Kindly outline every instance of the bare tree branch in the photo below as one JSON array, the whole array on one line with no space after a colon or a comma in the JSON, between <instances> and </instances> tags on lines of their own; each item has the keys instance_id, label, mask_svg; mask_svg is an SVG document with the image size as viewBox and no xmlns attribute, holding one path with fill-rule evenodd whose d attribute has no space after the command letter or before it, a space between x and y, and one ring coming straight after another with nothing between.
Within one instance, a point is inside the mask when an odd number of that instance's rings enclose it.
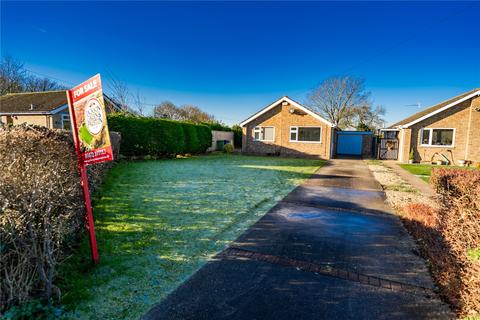
<instances>
[{"instance_id":1,"label":"bare tree branch","mask_svg":"<svg viewBox=\"0 0 480 320\"><path fill-rule=\"evenodd\" d=\"M215 120L214 116L207 113L203 111L199 108L197 106L191 105L185 105L180 108L182 111L184 116L184 120L186 120L198 123L207 122L214 122Z\"/></svg>"},{"instance_id":2,"label":"bare tree branch","mask_svg":"<svg viewBox=\"0 0 480 320\"><path fill-rule=\"evenodd\" d=\"M0 66L0 94L3 95L8 93L19 92L24 92L23 83L27 75L23 63L16 60L9 56L2 59Z\"/></svg>"},{"instance_id":3,"label":"bare tree branch","mask_svg":"<svg viewBox=\"0 0 480 320\"><path fill-rule=\"evenodd\" d=\"M129 109L130 96L130 92L126 82L115 76L113 73L109 72L110 79L107 86L109 90L110 97L120 106L123 111L128 111Z\"/></svg>"},{"instance_id":4,"label":"bare tree branch","mask_svg":"<svg viewBox=\"0 0 480 320\"><path fill-rule=\"evenodd\" d=\"M211 123L216 122L214 116L207 113L203 111L198 107L193 105L186 105L179 107L175 106L171 101L165 101L155 107L154 112L154 116L160 118L166 118L174 120L178 120L191 121L197 123L204 123L206 122Z\"/></svg>"},{"instance_id":5,"label":"bare tree branch","mask_svg":"<svg viewBox=\"0 0 480 320\"><path fill-rule=\"evenodd\" d=\"M134 95L133 93L133 104L135 107L135 108L139 115L145 116L144 115L144 105L145 105L143 97L140 94L138 90Z\"/></svg>"},{"instance_id":6,"label":"bare tree branch","mask_svg":"<svg viewBox=\"0 0 480 320\"><path fill-rule=\"evenodd\" d=\"M65 89L65 87L57 82L46 77L42 78L31 74L25 69L23 64L9 56L3 58L0 67L0 96L8 93L29 92L33 92L57 90Z\"/></svg>"},{"instance_id":7,"label":"bare tree branch","mask_svg":"<svg viewBox=\"0 0 480 320\"><path fill-rule=\"evenodd\" d=\"M364 79L346 75L341 77L331 77L325 80L315 89L309 95L307 105L334 124L341 128L345 128L354 125L358 120L359 108L366 107L372 113L371 106L370 93L365 90ZM362 115L366 117L366 112ZM370 117L374 115L371 113Z\"/></svg>"},{"instance_id":8,"label":"bare tree branch","mask_svg":"<svg viewBox=\"0 0 480 320\"><path fill-rule=\"evenodd\" d=\"M161 118L163 118L175 120L184 120L182 111L174 104L172 102L168 101L164 101L158 105L154 108L154 117Z\"/></svg>"}]
</instances>

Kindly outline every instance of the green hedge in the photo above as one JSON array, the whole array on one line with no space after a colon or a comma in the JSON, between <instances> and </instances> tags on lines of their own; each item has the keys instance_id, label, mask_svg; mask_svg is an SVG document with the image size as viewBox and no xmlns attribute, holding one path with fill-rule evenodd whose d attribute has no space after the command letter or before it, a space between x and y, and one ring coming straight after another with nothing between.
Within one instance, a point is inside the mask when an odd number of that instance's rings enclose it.
<instances>
[{"instance_id":1,"label":"green hedge","mask_svg":"<svg viewBox=\"0 0 480 320\"><path fill-rule=\"evenodd\" d=\"M147 155L156 156L170 156L178 154L193 153L203 153L211 144L212 139L211 130L207 126L163 119L140 117L121 114L108 115L108 123L110 131L116 131L121 133L122 137L120 151L124 156L143 156Z\"/></svg>"},{"instance_id":2,"label":"green hedge","mask_svg":"<svg viewBox=\"0 0 480 320\"><path fill-rule=\"evenodd\" d=\"M224 131L228 132L232 131L232 128L229 127L218 122L204 122L200 124L203 124L207 126L212 130L219 131Z\"/></svg>"},{"instance_id":3,"label":"green hedge","mask_svg":"<svg viewBox=\"0 0 480 320\"><path fill-rule=\"evenodd\" d=\"M242 128L238 125L234 125L232 128L232 130L234 134L234 146L237 148L241 148L242 146Z\"/></svg>"}]
</instances>

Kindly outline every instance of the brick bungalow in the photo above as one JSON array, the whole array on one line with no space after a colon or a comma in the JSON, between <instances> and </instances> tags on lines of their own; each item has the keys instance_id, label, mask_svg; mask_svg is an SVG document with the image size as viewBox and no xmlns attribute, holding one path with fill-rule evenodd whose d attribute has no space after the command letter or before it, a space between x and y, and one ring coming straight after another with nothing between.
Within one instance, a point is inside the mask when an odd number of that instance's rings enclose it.
<instances>
[{"instance_id":1,"label":"brick bungalow","mask_svg":"<svg viewBox=\"0 0 480 320\"><path fill-rule=\"evenodd\" d=\"M399 144L398 161L403 162L408 162L410 150L414 151L414 162L431 162L435 160L448 160L450 164L458 165L459 159L471 162L480 162L480 87L428 108L396 123L387 129L388 134L396 134Z\"/></svg>"},{"instance_id":2,"label":"brick bungalow","mask_svg":"<svg viewBox=\"0 0 480 320\"><path fill-rule=\"evenodd\" d=\"M244 121L240 124L243 133L242 148L242 152L250 154L262 154L300 156L309 156L330 159L332 155L335 126L318 114L286 96L285 96L267 106Z\"/></svg>"},{"instance_id":3,"label":"brick bungalow","mask_svg":"<svg viewBox=\"0 0 480 320\"><path fill-rule=\"evenodd\" d=\"M70 130L70 120L67 101L66 90L58 91L35 92L21 93L11 93L0 97L0 122L7 124L11 124L15 125L24 123L43 126L50 128L65 129ZM105 104L107 113L111 113L121 111L121 108L111 99L104 95Z\"/></svg>"}]
</instances>

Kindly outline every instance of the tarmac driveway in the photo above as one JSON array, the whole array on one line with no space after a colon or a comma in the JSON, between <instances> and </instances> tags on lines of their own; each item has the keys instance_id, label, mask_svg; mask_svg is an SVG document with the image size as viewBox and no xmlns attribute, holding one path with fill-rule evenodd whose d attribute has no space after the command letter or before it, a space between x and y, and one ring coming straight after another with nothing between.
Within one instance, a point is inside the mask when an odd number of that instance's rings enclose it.
<instances>
[{"instance_id":1,"label":"tarmac driveway","mask_svg":"<svg viewBox=\"0 0 480 320\"><path fill-rule=\"evenodd\" d=\"M390 214L384 202L384 194L364 163L358 160L333 160L281 201L223 252L213 259L165 299L144 315L143 319L449 319L453 317L448 307L441 302L433 291L434 287L424 262L417 254L415 246L396 216Z\"/></svg>"}]
</instances>

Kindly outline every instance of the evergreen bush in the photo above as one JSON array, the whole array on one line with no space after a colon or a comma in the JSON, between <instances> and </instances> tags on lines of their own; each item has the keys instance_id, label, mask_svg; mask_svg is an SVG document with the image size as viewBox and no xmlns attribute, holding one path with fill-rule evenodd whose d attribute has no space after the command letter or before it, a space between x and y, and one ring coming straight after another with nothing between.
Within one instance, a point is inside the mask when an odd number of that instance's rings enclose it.
<instances>
[{"instance_id":1,"label":"evergreen bush","mask_svg":"<svg viewBox=\"0 0 480 320\"><path fill-rule=\"evenodd\" d=\"M204 125L163 119L141 117L122 114L114 114L108 116L108 124L110 130L120 132L122 136L121 153L126 156L173 156L177 154L194 153L203 153L210 146L212 137L210 128Z\"/></svg>"}]
</instances>

